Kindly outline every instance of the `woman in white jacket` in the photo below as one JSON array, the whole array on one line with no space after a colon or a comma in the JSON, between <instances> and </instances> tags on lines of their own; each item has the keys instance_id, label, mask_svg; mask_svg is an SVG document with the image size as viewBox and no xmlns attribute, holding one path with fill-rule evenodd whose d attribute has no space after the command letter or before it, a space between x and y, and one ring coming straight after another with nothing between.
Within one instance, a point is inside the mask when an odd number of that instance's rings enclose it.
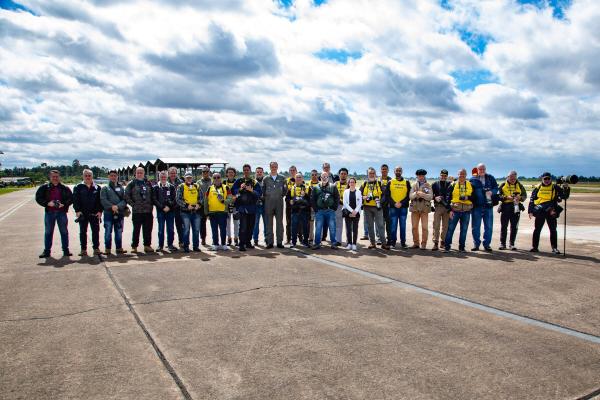
<instances>
[{"instance_id":1,"label":"woman in white jacket","mask_svg":"<svg viewBox=\"0 0 600 400\"><path fill-rule=\"evenodd\" d=\"M347 245L346 249L356 251L357 249L358 226L360 217L360 211L362 207L362 196L360 192L356 187L356 179L351 177L348 181L349 188L344 191L343 198L343 211L346 227Z\"/></svg>"}]
</instances>

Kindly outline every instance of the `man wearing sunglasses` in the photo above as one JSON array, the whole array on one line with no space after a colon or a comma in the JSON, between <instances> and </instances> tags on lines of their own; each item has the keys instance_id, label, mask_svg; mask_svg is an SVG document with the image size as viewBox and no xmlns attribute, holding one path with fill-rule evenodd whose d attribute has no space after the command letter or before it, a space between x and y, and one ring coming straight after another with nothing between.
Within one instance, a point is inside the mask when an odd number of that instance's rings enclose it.
<instances>
[{"instance_id":1,"label":"man wearing sunglasses","mask_svg":"<svg viewBox=\"0 0 600 400\"><path fill-rule=\"evenodd\" d=\"M85 257L88 255L87 250L87 231L89 225L92 235L93 254L97 255L101 254L99 247L99 232L101 219L103 210L100 199L100 194L101 190L100 186L94 183L92 170L84 169L83 174L83 181L74 187L73 194L73 207L76 213L76 222L78 222L80 227L80 241L81 251L78 256Z\"/></svg>"},{"instance_id":2,"label":"man wearing sunglasses","mask_svg":"<svg viewBox=\"0 0 600 400\"><path fill-rule=\"evenodd\" d=\"M543 172L540 184L536 186L532 192L528 208L529 218L535 217L535 228L533 234L531 252L539 252L538 248L541 231L546 222L550 232L550 240L553 254L559 254L557 239L557 221L562 208L558 203L564 199L568 199L570 192L570 188L565 184L566 191L559 185L552 182L552 175L548 172Z\"/></svg>"}]
</instances>

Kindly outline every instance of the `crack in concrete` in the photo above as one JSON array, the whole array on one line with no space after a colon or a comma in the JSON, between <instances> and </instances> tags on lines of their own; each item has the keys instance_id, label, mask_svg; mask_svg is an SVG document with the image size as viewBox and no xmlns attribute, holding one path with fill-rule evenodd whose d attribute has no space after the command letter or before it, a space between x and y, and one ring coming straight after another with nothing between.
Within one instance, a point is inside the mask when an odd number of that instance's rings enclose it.
<instances>
[{"instance_id":1,"label":"crack in concrete","mask_svg":"<svg viewBox=\"0 0 600 400\"><path fill-rule=\"evenodd\" d=\"M67 317L72 316L79 315L99 310L111 308L119 306L122 306L122 304L112 304L114 305L103 306L69 313L47 316L37 316L31 317L10 319L0 320L0 323L11 322L20 322L40 320L49 320L57 318Z\"/></svg>"},{"instance_id":2,"label":"crack in concrete","mask_svg":"<svg viewBox=\"0 0 600 400\"><path fill-rule=\"evenodd\" d=\"M221 297L242 294L260 290L296 287L311 288L323 289L332 288L339 288L356 287L369 286L386 285L392 282L379 282L377 283L356 284L338 285L322 285L300 284L275 285L263 286L236 291L203 295L184 297L161 299L132 303L132 305L146 305L167 302L186 300L191 300Z\"/></svg>"}]
</instances>

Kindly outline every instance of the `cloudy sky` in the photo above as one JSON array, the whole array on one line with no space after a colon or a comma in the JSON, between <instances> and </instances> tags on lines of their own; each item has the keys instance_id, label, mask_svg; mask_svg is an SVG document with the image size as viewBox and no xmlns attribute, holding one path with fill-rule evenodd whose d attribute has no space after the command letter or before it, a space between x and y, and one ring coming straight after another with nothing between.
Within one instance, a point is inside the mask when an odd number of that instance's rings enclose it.
<instances>
[{"instance_id":1,"label":"cloudy sky","mask_svg":"<svg viewBox=\"0 0 600 400\"><path fill-rule=\"evenodd\" d=\"M549 168L552 172L599 175L600 79L600 3L596 0L363 0L217 0L143 1L109 0L75 1L0 0L0 149L5 153L0 159L5 167L68 163L77 158L86 164L115 167L161 157L186 157L227 160L236 167L247 161L255 167L276 158L285 169L291 162L306 170L328 160L336 171L341 165L357 171L384 163L403 166L410 175L421 166L436 174L442 166L454 170L483 162L498 176L515 167L523 175L534 176Z\"/></svg>"}]
</instances>

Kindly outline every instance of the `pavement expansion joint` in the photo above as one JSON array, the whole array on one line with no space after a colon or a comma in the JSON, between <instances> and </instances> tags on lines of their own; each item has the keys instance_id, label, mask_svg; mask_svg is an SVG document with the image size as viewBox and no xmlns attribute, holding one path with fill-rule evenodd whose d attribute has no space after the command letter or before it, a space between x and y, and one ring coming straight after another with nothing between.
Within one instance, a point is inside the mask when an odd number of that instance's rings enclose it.
<instances>
[{"instance_id":1,"label":"pavement expansion joint","mask_svg":"<svg viewBox=\"0 0 600 400\"><path fill-rule=\"evenodd\" d=\"M262 290L285 288L290 288L294 287L299 288L305 288L326 289L358 287L372 286L389 284L393 282L379 282L377 283L355 284L336 285L324 284L288 284L264 286L229 292L194 296L173 298L159 299L147 301L132 303L132 305L145 305L168 302L200 299L221 297L242 294Z\"/></svg>"},{"instance_id":2,"label":"pavement expansion joint","mask_svg":"<svg viewBox=\"0 0 600 400\"><path fill-rule=\"evenodd\" d=\"M57 318L67 317L72 316L79 315L91 312L115 307L122 306L122 304L114 304L110 305L88 309L75 312L61 314L49 316L40 316L21 318L10 319L0 320L0 323L11 322L19 322L41 320L49 320Z\"/></svg>"},{"instance_id":3,"label":"pavement expansion joint","mask_svg":"<svg viewBox=\"0 0 600 400\"><path fill-rule=\"evenodd\" d=\"M138 325L143 332L164 367L172 378L174 382L180 390L183 397L187 400L191 400L193 399L187 388L171 364L168 360L143 322L127 296L123 289L119 284L107 265L102 260L101 256L98 256L107 274L113 285L124 301L130 312Z\"/></svg>"},{"instance_id":4,"label":"pavement expansion joint","mask_svg":"<svg viewBox=\"0 0 600 400\"><path fill-rule=\"evenodd\" d=\"M599 399L600 397L600 388L599 388L594 391L583 396L579 397L576 399L574 400L588 400Z\"/></svg>"},{"instance_id":5,"label":"pavement expansion joint","mask_svg":"<svg viewBox=\"0 0 600 400\"><path fill-rule=\"evenodd\" d=\"M391 283L395 286L402 288L409 289L441 299L473 308L498 316L515 320L519 322L575 337L596 344L600 344L600 336L578 330L550 322L504 310L455 295L446 293L396 279L391 277L348 265L322 257L311 254L299 249L294 250L304 254L308 257L330 266L377 280L381 282Z\"/></svg>"}]
</instances>

